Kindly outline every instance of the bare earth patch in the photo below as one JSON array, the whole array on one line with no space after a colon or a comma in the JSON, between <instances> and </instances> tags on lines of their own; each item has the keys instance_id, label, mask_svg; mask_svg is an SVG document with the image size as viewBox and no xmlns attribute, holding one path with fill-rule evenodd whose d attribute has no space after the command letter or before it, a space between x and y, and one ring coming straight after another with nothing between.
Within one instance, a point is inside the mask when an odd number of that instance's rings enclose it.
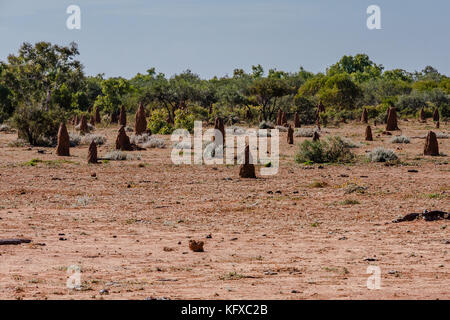
<instances>
[{"instance_id":1,"label":"bare earth patch","mask_svg":"<svg viewBox=\"0 0 450 320\"><path fill-rule=\"evenodd\" d=\"M325 128L323 136L338 134L362 145L352 150L360 160L352 165L305 166L294 162L296 144L308 138L294 137L294 145L286 144L286 133L280 133L280 170L276 176L261 177L256 167L257 179L239 179L239 166L192 166L172 164L170 158L171 147L131 152L141 156L129 160L87 165L88 145L70 148L71 157L57 157L55 149L6 146L18 136L13 133L0 133L0 238L30 238L30 244L0 246L0 299L144 299L148 297L167 297L173 299L443 299L450 299L450 224L448 220L392 223L399 216L428 209L450 211L450 168L448 156L431 157L422 155L425 140L412 138L410 144L392 145L389 137L382 135L372 126L374 142L364 142L365 125L354 124L336 128ZM381 146L395 151L402 162L388 166L364 161L365 152ZM73 264L81 268L82 290L67 289L67 268ZM381 290L369 290L366 285L368 265L381 267ZM426 135L425 124L399 121L402 134L411 137ZM117 127L95 131L108 137L106 144L98 147L99 158L114 148ZM189 249L189 240L204 241L204 252L194 252ZM439 139L439 150L447 155L450 151L450 139ZM447 133L448 127L443 123L439 131ZM323 182L322 187L310 187L317 181ZM165 136L166 143L170 146L169 136Z\"/></svg>"}]
</instances>

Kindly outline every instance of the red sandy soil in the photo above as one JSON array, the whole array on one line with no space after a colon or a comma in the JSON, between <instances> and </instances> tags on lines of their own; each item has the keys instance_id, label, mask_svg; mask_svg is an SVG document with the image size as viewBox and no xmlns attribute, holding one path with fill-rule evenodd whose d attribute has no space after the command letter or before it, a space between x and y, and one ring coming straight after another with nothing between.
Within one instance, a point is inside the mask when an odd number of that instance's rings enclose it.
<instances>
[{"instance_id":1,"label":"red sandy soil","mask_svg":"<svg viewBox=\"0 0 450 320\"><path fill-rule=\"evenodd\" d=\"M203 166L175 165L170 161L171 143L166 135L168 148L131 152L142 156L141 160L115 161L93 165L86 164L88 145L71 148L71 157L57 157L53 148L7 147L8 143L16 139L17 134L0 133L0 238L31 238L31 244L0 246L0 299L138 299L167 297L173 299L450 299L450 220L392 223L393 219L411 212L421 212L425 209L449 210L450 168L448 156L432 157L422 156L425 139L412 139L410 144L391 144L388 136L379 135L382 127L372 127L375 141L352 150L360 156L354 165L305 166L293 162L298 146L286 144L286 132L280 135L280 169L278 175L240 180L238 165ZM363 161L364 153L377 146L394 149L403 163L391 166ZM363 141L365 124L350 124L335 128L324 128L325 134L340 134L358 143ZM427 124L399 121L402 133L410 137L424 135L433 126L430 119ZM77 264L81 269L82 290L66 288L67 268ZM368 265L381 267L381 289L369 290L366 285ZM99 158L113 148L118 127L97 129L108 138L106 145L99 147ZM190 239L205 241L205 252L195 253L188 249ZM350 182L367 188L364 193L344 193ZM439 139L440 152L449 153L450 139ZM31 166L25 164L33 158L50 161ZM448 125L442 124L438 132L448 132ZM313 187L313 182L324 182L324 187ZM294 137L296 144L306 139ZM99 294L105 288L109 294Z\"/></svg>"}]
</instances>

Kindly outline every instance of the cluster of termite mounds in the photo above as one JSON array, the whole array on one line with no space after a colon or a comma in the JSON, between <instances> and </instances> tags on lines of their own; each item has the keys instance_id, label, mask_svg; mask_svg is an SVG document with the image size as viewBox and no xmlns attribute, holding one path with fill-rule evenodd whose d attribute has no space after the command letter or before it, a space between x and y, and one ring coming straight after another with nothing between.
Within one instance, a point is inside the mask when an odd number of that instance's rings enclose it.
<instances>
[{"instance_id":1,"label":"cluster of termite mounds","mask_svg":"<svg viewBox=\"0 0 450 320\"><path fill-rule=\"evenodd\" d=\"M130 142L130 139L127 135L125 130L127 121L125 108L123 105L118 116L118 120L120 127L116 140L116 149L124 151L145 150ZM70 156L70 137L65 123L61 123L58 131L56 153L59 156ZM147 122L144 108L142 103L141 103L136 113L135 130L136 135L141 135L145 133L151 134L147 129ZM78 125L78 128L81 134L87 134L90 130L86 116L82 115L81 117L76 116L70 121L74 125ZM98 163L98 156L97 145L93 139L89 146L87 160L88 163L93 164ZM93 126L101 121L99 109L97 106L94 113L90 118L89 124Z\"/></svg>"},{"instance_id":2,"label":"cluster of termite mounds","mask_svg":"<svg viewBox=\"0 0 450 320\"><path fill-rule=\"evenodd\" d=\"M436 108L435 107L433 114L433 118L432 116L434 123L435 121L436 128L439 128L440 126L440 119L439 110ZM426 116L424 108L422 107L419 112L419 121L423 123L427 122L426 121Z\"/></svg>"},{"instance_id":3,"label":"cluster of termite mounds","mask_svg":"<svg viewBox=\"0 0 450 320\"><path fill-rule=\"evenodd\" d=\"M124 151L145 150L130 142L130 138L126 135L126 129L127 119L125 107L123 105L117 115L120 126L116 140L116 149ZM287 143L291 145L294 144L294 128L299 128L301 125L299 116L297 112L294 115L293 124L288 124L286 112L278 109L276 121L277 125L287 127ZM67 128L65 123L61 123L59 129L57 138L58 142L56 152L58 156L70 156L70 139ZM251 159L250 147L247 145L244 152L244 163L240 166L239 175L242 178L256 178L255 167ZM151 134L148 130L145 109L141 102L136 112L134 131L136 135ZM436 134L429 130L424 147L424 155L435 156L439 156L439 147ZM391 106L387 111L386 118L386 131L392 131L399 130L396 108ZM365 129L365 141L373 141L372 129L369 124L369 118L367 109L363 107L360 122L367 125ZM223 119L219 117L215 121L214 128L218 130L222 136L220 140L215 134L214 139L217 144L225 145L225 128ZM98 163L98 157L97 144L93 141L89 144L87 162L91 164ZM76 116L71 123L78 124L80 133L85 134L90 130L86 115L80 117ZM316 112L316 125L320 131L320 116L321 112L325 112L325 106L319 101ZM99 109L95 108L94 114L90 118L90 125L93 126L101 121ZM438 129L440 117L437 107L433 114L433 119ZM426 116L423 107L419 113L419 122L426 122ZM312 141L320 141L320 136L318 132L314 131Z\"/></svg>"},{"instance_id":4,"label":"cluster of termite mounds","mask_svg":"<svg viewBox=\"0 0 450 320\"><path fill-rule=\"evenodd\" d=\"M276 124L278 126L283 126L287 127L288 125L286 113L280 109L277 113Z\"/></svg>"}]
</instances>

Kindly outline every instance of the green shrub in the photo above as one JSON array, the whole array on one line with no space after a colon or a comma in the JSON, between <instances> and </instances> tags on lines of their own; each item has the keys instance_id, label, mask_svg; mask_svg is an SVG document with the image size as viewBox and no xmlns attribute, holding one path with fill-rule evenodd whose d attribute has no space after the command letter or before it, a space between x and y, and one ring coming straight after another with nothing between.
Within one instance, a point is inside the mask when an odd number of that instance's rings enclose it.
<instances>
[{"instance_id":1,"label":"green shrub","mask_svg":"<svg viewBox=\"0 0 450 320\"><path fill-rule=\"evenodd\" d=\"M304 162L313 163L344 163L352 161L354 157L354 155L349 149L346 144L341 138L336 136L337 137L328 137L324 140L320 140L316 141L307 140L300 144L300 148L295 157L295 161L299 163L306 163Z\"/></svg>"},{"instance_id":2,"label":"green shrub","mask_svg":"<svg viewBox=\"0 0 450 320\"><path fill-rule=\"evenodd\" d=\"M32 145L44 145L46 146L55 144L58 130L60 123L65 121L65 112L61 109L52 109L48 111L41 108L42 107L28 106L19 106L14 113L12 120L13 125L17 128L19 137L27 141Z\"/></svg>"},{"instance_id":3,"label":"green shrub","mask_svg":"<svg viewBox=\"0 0 450 320\"><path fill-rule=\"evenodd\" d=\"M173 126L167 121L168 115L167 111L162 109L157 109L152 112L152 113L148 121L148 127L154 135L155 134L171 134L174 130Z\"/></svg>"},{"instance_id":4,"label":"green shrub","mask_svg":"<svg viewBox=\"0 0 450 320\"><path fill-rule=\"evenodd\" d=\"M194 114L188 112L187 110L182 110L180 109L175 111L175 128L178 129L185 129L192 133L194 128L194 122L196 119Z\"/></svg>"}]
</instances>

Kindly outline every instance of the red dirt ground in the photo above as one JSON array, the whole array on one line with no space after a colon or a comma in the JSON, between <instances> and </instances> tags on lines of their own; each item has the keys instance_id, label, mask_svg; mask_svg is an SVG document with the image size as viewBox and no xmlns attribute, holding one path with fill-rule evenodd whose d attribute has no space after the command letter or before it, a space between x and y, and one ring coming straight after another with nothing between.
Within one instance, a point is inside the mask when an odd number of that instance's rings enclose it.
<instances>
[{"instance_id":1,"label":"red dirt ground","mask_svg":"<svg viewBox=\"0 0 450 320\"><path fill-rule=\"evenodd\" d=\"M86 164L88 145L71 148L72 157L57 157L53 148L7 147L18 135L0 133L0 238L31 238L33 243L14 246L0 246L0 299L138 299L167 297L175 299L450 299L450 220L391 223L398 216L427 209L449 210L450 168L448 156L432 157L422 156L425 139L412 139L410 144L391 144L388 137L379 135L380 127L372 127L375 141L352 150L361 157L354 165L305 166L294 162L294 155L299 146L286 144L286 132L280 135L280 169L278 174L252 180L238 178L239 166L203 166L173 165L170 160L171 144L167 135L168 148L133 152L142 156L141 160L117 161L95 165ZM403 163L391 166L363 161L364 152L377 146L394 149ZM328 134L338 134L363 143L365 125L352 124L336 128L324 128ZM399 121L402 133L410 137L424 135L433 125ZM67 289L67 268L73 264L81 268L82 290ZM381 289L369 290L366 285L368 265L381 267ZM113 148L117 127L96 130L108 137L107 144L98 148L100 157ZM189 239L205 241L205 253L196 253L188 250ZM363 193L344 194L350 182L367 188ZM450 139L439 139L440 152L450 152ZM33 158L50 161L31 166L25 164ZM448 132L448 125L442 124L438 132ZM323 187L314 187L314 182L323 182ZM100 295L101 289L107 289L109 294ZM295 137L296 144L306 139ZM45 149L46 155L36 152Z\"/></svg>"}]
</instances>

